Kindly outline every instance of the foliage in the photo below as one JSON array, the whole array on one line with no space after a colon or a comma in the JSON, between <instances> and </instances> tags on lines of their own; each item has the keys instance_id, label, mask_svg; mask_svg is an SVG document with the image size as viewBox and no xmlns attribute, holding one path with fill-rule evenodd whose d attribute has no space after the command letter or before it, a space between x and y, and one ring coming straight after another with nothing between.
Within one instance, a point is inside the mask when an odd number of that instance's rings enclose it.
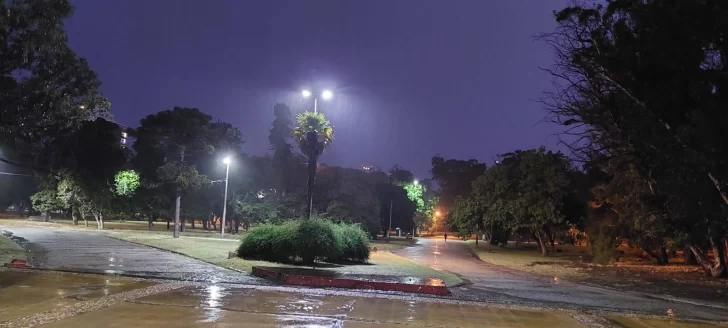
<instances>
[{"instance_id":1,"label":"foliage","mask_svg":"<svg viewBox=\"0 0 728 328\"><path fill-rule=\"evenodd\" d=\"M439 186L440 207L443 212L448 211L453 207L458 196L465 197L469 196L472 188L471 184L475 179L484 174L487 168L486 164L473 159L466 160L446 159L439 155L435 155L431 161L432 166L431 170L432 176Z\"/></svg>"},{"instance_id":2,"label":"foliage","mask_svg":"<svg viewBox=\"0 0 728 328\"><path fill-rule=\"evenodd\" d=\"M314 199L314 207L326 212L327 216L336 222L359 223L363 229L373 236L380 232L380 204L376 194L376 177L366 172L355 169L336 167L328 167L319 171L319 186L324 192L318 193Z\"/></svg>"},{"instance_id":3,"label":"foliage","mask_svg":"<svg viewBox=\"0 0 728 328\"><path fill-rule=\"evenodd\" d=\"M115 183L115 191L117 195L122 196L129 196L135 192L140 185L139 176L137 172L133 170L123 170L125 171L120 171L116 174L114 179Z\"/></svg>"},{"instance_id":4,"label":"foliage","mask_svg":"<svg viewBox=\"0 0 728 328\"><path fill-rule=\"evenodd\" d=\"M171 184L184 191L194 191L206 187L210 185L210 181L206 176L199 174L195 166L186 165L177 163L168 163L158 169L157 173L161 181Z\"/></svg>"},{"instance_id":5,"label":"foliage","mask_svg":"<svg viewBox=\"0 0 728 328\"><path fill-rule=\"evenodd\" d=\"M716 254L711 262L703 254L714 244L723 244L727 233L728 195L725 190L728 185L728 146L725 142L723 128L728 120L728 112L722 110L728 101L722 89L726 84L726 45L724 37L728 27L723 23L723 15L728 9L728 3L683 1L677 3L658 1L615 0L605 3L580 3L556 13L557 31L543 37L556 52L556 65L551 72L555 78L555 90L548 93L543 102L551 114L552 121L567 127L567 132L576 135L579 141L573 145L575 153L583 159L605 158L613 164L601 164L630 173L626 176L609 169L617 181L606 189L628 188L623 197L613 192L610 202L617 206L625 206L637 214L633 219L621 214L619 220L633 228L633 233L626 233L632 241L648 243L647 250L660 244L664 247L666 237L682 242L692 250L705 270L713 276L728 276L724 258ZM644 239L638 236L647 233L649 238Z\"/></svg>"},{"instance_id":6,"label":"foliage","mask_svg":"<svg viewBox=\"0 0 728 328\"><path fill-rule=\"evenodd\" d=\"M365 262L369 259L370 253L370 248L369 239L367 233L363 230L359 224L333 224L332 226L337 238L337 240L339 251L339 260L344 260L358 262Z\"/></svg>"},{"instance_id":7,"label":"foliage","mask_svg":"<svg viewBox=\"0 0 728 328\"><path fill-rule=\"evenodd\" d=\"M435 211L435 207L438 202L438 198L432 195L427 193L427 188L425 184L420 182L415 183L415 181L411 181L407 182L398 182L397 185L404 189L408 197L416 206L416 211L413 217L416 227L419 229L428 228L431 222L432 222Z\"/></svg>"},{"instance_id":8,"label":"foliage","mask_svg":"<svg viewBox=\"0 0 728 328\"><path fill-rule=\"evenodd\" d=\"M473 203L465 203L465 209L460 211L467 213L482 211L484 218L484 226L498 223L505 229L514 230L524 228L529 229L538 239L543 255L546 255L545 239L547 234L553 235L553 230L568 225L563 211L564 200L570 192L572 166L562 154L548 151L542 148L523 151L519 150L504 155L501 164L491 167L473 183L473 195L477 210L470 210Z\"/></svg>"},{"instance_id":9,"label":"foliage","mask_svg":"<svg viewBox=\"0 0 728 328\"><path fill-rule=\"evenodd\" d=\"M301 151L308 159L307 201L309 205L308 217L311 217L313 210L313 195L318 158L333 140L333 129L330 123L325 117L323 113L304 112L297 115L297 125L293 131L294 138L298 144Z\"/></svg>"},{"instance_id":10,"label":"foliage","mask_svg":"<svg viewBox=\"0 0 728 328\"><path fill-rule=\"evenodd\" d=\"M45 157L57 148L55 143L76 132L82 123L95 117L108 115L109 102L98 92L100 81L84 59L80 58L69 48L63 22L73 13L70 1L43 0L39 1L18 0L14 1L4 1L0 6L3 18L0 22L0 38L2 42L2 78L0 82L0 102L4 105L0 109L0 146L18 155L18 161L13 163L46 170L55 169L42 164L54 164ZM10 162L4 156L0 161Z\"/></svg>"},{"instance_id":11,"label":"foliage","mask_svg":"<svg viewBox=\"0 0 728 328\"><path fill-rule=\"evenodd\" d=\"M473 198L469 197L468 198L458 197L455 201L453 208L450 214L451 226L457 234L458 236L462 236L466 239L474 233L477 232L477 228L483 226L482 217L483 217L482 208Z\"/></svg>"},{"instance_id":12,"label":"foliage","mask_svg":"<svg viewBox=\"0 0 728 328\"><path fill-rule=\"evenodd\" d=\"M279 224L265 224L251 229L243 240L238 250L238 256L245 258L256 258L274 262L288 263L293 262L299 262L310 265L317 261L366 261L369 256L369 243L365 232L356 224L337 224L323 218L315 217L308 220L289 221Z\"/></svg>"},{"instance_id":13,"label":"foliage","mask_svg":"<svg viewBox=\"0 0 728 328\"><path fill-rule=\"evenodd\" d=\"M237 252L238 256L245 258L256 258L274 262L284 263L294 261L298 255L296 247L296 241L299 221L289 221L284 223L276 225L272 224L266 224L255 227L248 232L239 247Z\"/></svg>"},{"instance_id":14,"label":"foliage","mask_svg":"<svg viewBox=\"0 0 728 328\"><path fill-rule=\"evenodd\" d=\"M298 255L304 264L312 264L317 260L333 260L338 259L341 254L342 249L340 248L343 244L337 237L334 231L331 222L320 218L309 218L311 219L299 221L297 229L295 244Z\"/></svg>"},{"instance_id":15,"label":"foliage","mask_svg":"<svg viewBox=\"0 0 728 328\"><path fill-rule=\"evenodd\" d=\"M55 185L47 185L39 191L33 195L31 197L32 204L34 209L41 212L49 212L63 209L63 204L59 198L56 190Z\"/></svg>"}]
</instances>

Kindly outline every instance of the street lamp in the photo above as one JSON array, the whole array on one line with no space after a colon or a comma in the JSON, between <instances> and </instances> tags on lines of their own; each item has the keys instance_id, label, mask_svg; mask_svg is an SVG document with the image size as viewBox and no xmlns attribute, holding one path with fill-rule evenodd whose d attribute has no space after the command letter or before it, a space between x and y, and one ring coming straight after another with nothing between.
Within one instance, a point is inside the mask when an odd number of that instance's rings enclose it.
<instances>
[{"instance_id":1,"label":"street lamp","mask_svg":"<svg viewBox=\"0 0 728 328\"><path fill-rule=\"evenodd\" d=\"M318 97L314 95L310 90L302 90L302 95L307 98L312 96L313 95L314 97L314 113L317 113L317 107ZM321 94L321 98L325 99L323 100L328 100L332 98L333 97L333 93L332 92L328 90L324 90Z\"/></svg>"},{"instance_id":2,"label":"street lamp","mask_svg":"<svg viewBox=\"0 0 728 328\"><path fill-rule=\"evenodd\" d=\"M228 190L229 173L229 169L231 162L231 158L228 156L223 159L223 163L226 164L225 188L224 193L223 208L223 212L221 226L221 238L224 238L225 223L226 215L227 192Z\"/></svg>"},{"instance_id":3,"label":"street lamp","mask_svg":"<svg viewBox=\"0 0 728 328\"><path fill-rule=\"evenodd\" d=\"M414 182L413 180L414 185L418 185L419 183L419 181L415 179Z\"/></svg>"}]
</instances>

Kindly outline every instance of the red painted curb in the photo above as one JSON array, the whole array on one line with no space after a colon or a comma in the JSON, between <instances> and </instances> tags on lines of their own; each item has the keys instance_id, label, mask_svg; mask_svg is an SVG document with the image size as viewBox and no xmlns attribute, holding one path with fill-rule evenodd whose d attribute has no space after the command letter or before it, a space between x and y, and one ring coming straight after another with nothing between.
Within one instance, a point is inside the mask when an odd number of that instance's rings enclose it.
<instances>
[{"instance_id":1,"label":"red painted curb","mask_svg":"<svg viewBox=\"0 0 728 328\"><path fill-rule=\"evenodd\" d=\"M9 263L5 263L4 265L5 267L16 268L31 268L33 267L29 265L26 260L14 259Z\"/></svg>"},{"instance_id":2,"label":"red painted curb","mask_svg":"<svg viewBox=\"0 0 728 328\"><path fill-rule=\"evenodd\" d=\"M252 274L258 277L279 282L284 284L314 287L329 287L353 289L363 289L404 292L430 294L444 296L449 294L447 287L443 285L437 286L399 283L366 281L353 279L299 275L294 275L282 273L270 268L262 267L252 267Z\"/></svg>"}]
</instances>

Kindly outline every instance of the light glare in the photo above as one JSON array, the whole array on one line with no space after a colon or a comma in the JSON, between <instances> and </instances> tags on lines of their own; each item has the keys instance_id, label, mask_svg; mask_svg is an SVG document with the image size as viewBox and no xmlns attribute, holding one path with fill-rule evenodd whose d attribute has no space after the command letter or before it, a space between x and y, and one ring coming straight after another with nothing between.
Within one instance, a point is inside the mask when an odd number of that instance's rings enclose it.
<instances>
[{"instance_id":1,"label":"light glare","mask_svg":"<svg viewBox=\"0 0 728 328\"><path fill-rule=\"evenodd\" d=\"M305 97L309 97L311 96L311 92L308 90L302 90L302 95Z\"/></svg>"},{"instance_id":2,"label":"light glare","mask_svg":"<svg viewBox=\"0 0 728 328\"><path fill-rule=\"evenodd\" d=\"M333 93L330 91L327 90L322 93L322 98L326 100L327 100L333 97Z\"/></svg>"}]
</instances>

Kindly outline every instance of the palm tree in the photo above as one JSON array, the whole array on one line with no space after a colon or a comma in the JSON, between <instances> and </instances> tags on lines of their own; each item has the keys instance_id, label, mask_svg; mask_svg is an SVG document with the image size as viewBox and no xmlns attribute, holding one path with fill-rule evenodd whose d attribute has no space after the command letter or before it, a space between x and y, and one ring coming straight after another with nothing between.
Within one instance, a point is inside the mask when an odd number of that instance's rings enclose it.
<instances>
[{"instance_id":1,"label":"palm tree","mask_svg":"<svg viewBox=\"0 0 728 328\"><path fill-rule=\"evenodd\" d=\"M318 158L333 140L333 129L329 122L322 113L303 112L296 116L297 124L293 131L294 137L298 144L301 151L308 159L308 178L307 185L308 217L310 218L312 214L312 206L313 192Z\"/></svg>"}]
</instances>

